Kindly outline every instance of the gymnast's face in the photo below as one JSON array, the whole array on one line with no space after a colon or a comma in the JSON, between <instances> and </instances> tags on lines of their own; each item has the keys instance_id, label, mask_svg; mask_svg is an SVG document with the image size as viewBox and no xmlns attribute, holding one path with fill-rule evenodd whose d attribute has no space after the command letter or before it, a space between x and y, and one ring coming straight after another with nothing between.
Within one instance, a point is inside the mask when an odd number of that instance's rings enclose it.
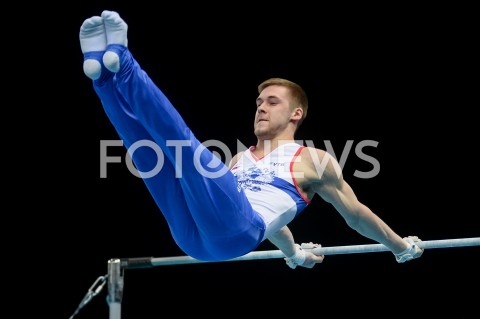
<instances>
[{"instance_id":1,"label":"gymnast's face","mask_svg":"<svg viewBox=\"0 0 480 319\"><path fill-rule=\"evenodd\" d=\"M259 138L264 140L278 138L288 129L293 112L291 106L291 95L289 89L286 87L278 85L272 85L267 87L261 92L256 100L257 110L255 114L254 129L254 134Z\"/></svg>"}]
</instances>

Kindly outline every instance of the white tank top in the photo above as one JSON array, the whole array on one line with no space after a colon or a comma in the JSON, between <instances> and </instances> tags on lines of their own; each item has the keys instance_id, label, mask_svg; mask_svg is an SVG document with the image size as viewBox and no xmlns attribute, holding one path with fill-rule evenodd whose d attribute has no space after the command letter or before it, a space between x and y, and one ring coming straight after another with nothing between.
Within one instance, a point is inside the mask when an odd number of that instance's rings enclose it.
<instances>
[{"instance_id":1,"label":"white tank top","mask_svg":"<svg viewBox=\"0 0 480 319\"><path fill-rule=\"evenodd\" d=\"M293 163L301 159L297 157L304 146L296 143L288 143L280 146L261 158L257 158L252 152L255 148L254 145L245 151L237 162L231 169L232 173L236 176L239 190L243 189L254 210L260 214L266 225L265 239L293 220L309 203L307 199L303 197L299 191L292 169Z\"/></svg>"}]
</instances>

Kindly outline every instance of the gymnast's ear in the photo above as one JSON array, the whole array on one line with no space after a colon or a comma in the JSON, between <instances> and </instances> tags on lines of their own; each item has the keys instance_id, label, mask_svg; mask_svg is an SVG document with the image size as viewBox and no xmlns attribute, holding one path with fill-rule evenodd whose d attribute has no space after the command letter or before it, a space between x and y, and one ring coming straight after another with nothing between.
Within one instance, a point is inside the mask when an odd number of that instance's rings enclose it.
<instances>
[{"instance_id":1,"label":"gymnast's ear","mask_svg":"<svg viewBox=\"0 0 480 319\"><path fill-rule=\"evenodd\" d=\"M294 120L298 121L302 119L304 110L300 107L297 107L293 109L291 115L291 119Z\"/></svg>"}]
</instances>

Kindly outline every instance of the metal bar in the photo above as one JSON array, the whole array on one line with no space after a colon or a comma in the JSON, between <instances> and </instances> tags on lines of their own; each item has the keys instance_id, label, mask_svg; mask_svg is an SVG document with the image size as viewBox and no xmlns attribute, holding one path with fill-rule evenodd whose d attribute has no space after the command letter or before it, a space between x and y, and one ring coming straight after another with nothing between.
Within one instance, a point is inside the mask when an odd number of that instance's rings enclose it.
<instances>
[{"instance_id":1,"label":"metal bar","mask_svg":"<svg viewBox=\"0 0 480 319\"><path fill-rule=\"evenodd\" d=\"M204 261L195 259L189 256L163 257L143 259L147 261L148 267L188 264L235 261L256 260L266 259L285 258L284 254L279 250L268 250L264 251L254 251L246 254L246 255L231 259L222 261ZM351 245L345 246L319 247L312 250L312 252L318 255L325 255L348 254L378 252L389 251L389 249L382 244L367 244L365 245ZM421 241L417 244L422 248L426 249L464 247L473 246L480 246L480 237L472 238L447 239L437 240ZM146 263L140 264L137 257L131 264L128 259L122 260L122 265L126 268L146 268Z\"/></svg>"}]
</instances>

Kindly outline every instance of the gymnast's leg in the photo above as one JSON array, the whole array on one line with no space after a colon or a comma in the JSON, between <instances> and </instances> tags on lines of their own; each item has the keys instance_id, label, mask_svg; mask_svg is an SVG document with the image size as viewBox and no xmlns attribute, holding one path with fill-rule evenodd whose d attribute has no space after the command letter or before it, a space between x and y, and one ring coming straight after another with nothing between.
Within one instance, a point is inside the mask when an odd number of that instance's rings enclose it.
<instances>
[{"instance_id":1,"label":"gymnast's leg","mask_svg":"<svg viewBox=\"0 0 480 319\"><path fill-rule=\"evenodd\" d=\"M225 231L232 229L238 233L236 219L222 218L221 229L225 230L219 233L218 223L212 223L207 209L201 218L192 214L197 205L208 208L204 201L193 204L193 211L191 202L185 200L185 189L189 190L191 198L198 199L198 193L194 197L192 190L198 191L200 185L191 185L194 187L185 187L185 179L175 178L175 169L171 161L173 157L171 152L167 152L166 157L170 156L170 160L166 160L160 172L154 176L144 179L157 204L164 214L176 241L187 254L195 258L207 260L227 259L243 254L256 247L259 236L258 230L263 231L262 224L257 229L252 240L244 242L245 233L241 233L242 241L238 242L234 232ZM85 74L94 80L94 87L103 104L107 115L128 148L136 141L143 140L152 140L151 136L139 122L135 114L115 87L119 87L118 75L114 77L112 73L106 70L101 61L103 46L97 44L88 46L89 34L82 36L82 30L95 29L90 34L90 42L102 42L99 29L101 22L96 16L85 21L81 29L81 38L82 50L85 56L84 68ZM141 171L148 171L156 164L157 156L150 148L141 147L131 154L137 168ZM199 196L204 200L210 202L210 206L217 206L216 212L223 210L222 200L218 201L211 200L211 196L207 197ZM141 71L132 57L137 72ZM115 41L126 41L126 39L116 38L114 33ZM108 60L108 55L104 54L103 61ZM185 130L186 126L181 121L181 128ZM228 226L234 226L230 228L225 227L225 220ZM152 83L142 84L150 87ZM252 237L251 230L248 236ZM203 152L207 155L211 152ZM110 67L115 64L110 63ZM202 152L202 157L206 156ZM213 216L216 220L218 216ZM195 138L194 142L198 143Z\"/></svg>"}]
</instances>

